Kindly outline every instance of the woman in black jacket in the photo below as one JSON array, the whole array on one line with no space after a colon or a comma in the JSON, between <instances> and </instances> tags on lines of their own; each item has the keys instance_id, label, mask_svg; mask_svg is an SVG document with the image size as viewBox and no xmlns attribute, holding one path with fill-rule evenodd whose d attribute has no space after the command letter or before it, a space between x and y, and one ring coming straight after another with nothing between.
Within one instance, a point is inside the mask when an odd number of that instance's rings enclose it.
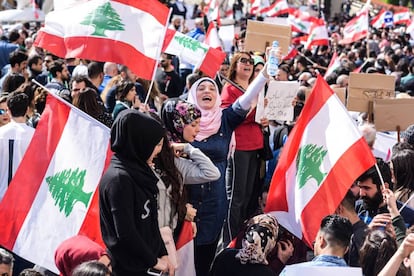
<instances>
[{"instance_id":1,"label":"woman in black jacket","mask_svg":"<svg viewBox=\"0 0 414 276\"><path fill-rule=\"evenodd\" d=\"M173 274L175 270L168 259L167 252L160 234L157 219L157 198L158 192L157 183L158 179L151 170L152 160L161 150L165 131L158 122L141 112L129 109L121 112L115 121L111 131L111 148L114 153L109 166L101 181L99 189L100 205L100 222L103 239L111 256L114 275L147 275L148 268L153 268Z\"/></svg>"}]
</instances>

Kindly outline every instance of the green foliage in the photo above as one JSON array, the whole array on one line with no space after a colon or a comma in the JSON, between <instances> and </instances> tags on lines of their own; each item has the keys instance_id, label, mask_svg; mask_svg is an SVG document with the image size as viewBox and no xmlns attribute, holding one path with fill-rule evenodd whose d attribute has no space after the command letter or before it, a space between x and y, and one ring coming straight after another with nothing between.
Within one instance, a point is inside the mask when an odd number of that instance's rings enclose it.
<instances>
[{"instance_id":1,"label":"green foliage","mask_svg":"<svg viewBox=\"0 0 414 276\"><path fill-rule=\"evenodd\" d=\"M195 52L199 49L200 49L205 52L207 52L207 50L209 50L202 46L200 42L188 36L182 35L176 35L178 36L174 36L174 39L181 45L186 48L190 49Z\"/></svg>"},{"instance_id":2,"label":"green foliage","mask_svg":"<svg viewBox=\"0 0 414 276\"><path fill-rule=\"evenodd\" d=\"M117 30L121 31L125 30L124 27L125 26L122 22L122 20L116 10L111 6L110 2L106 2L106 3L100 6L95 10L87 15L84 19L80 24L85 25L89 25L93 26L96 30L91 34L93 35L106 37L105 32L106 30L117 31Z\"/></svg>"},{"instance_id":3,"label":"green foliage","mask_svg":"<svg viewBox=\"0 0 414 276\"><path fill-rule=\"evenodd\" d=\"M72 171L71 169L62 171L55 174L55 175L46 177L46 181L48 184L49 191L52 197L55 201L55 205L59 207L59 211L63 211L66 217L70 215L76 202L81 202L87 207L93 192L87 193L83 192L84 180L86 174L86 170L81 170L78 168Z\"/></svg>"},{"instance_id":4,"label":"green foliage","mask_svg":"<svg viewBox=\"0 0 414 276\"><path fill-rule=\"evenodd\" d=\"M297 173L298 177L299 187L300 189L306 185L307 181L313 178L317 183L318 187L322 182L323 178L325 177L326 173L321 172L320 167L326 154L327 154L327 150L324 150L322 146L318 146L314 144L308 144L299 149L298 155L296 161Z\"/></svg>"}]
</instances>

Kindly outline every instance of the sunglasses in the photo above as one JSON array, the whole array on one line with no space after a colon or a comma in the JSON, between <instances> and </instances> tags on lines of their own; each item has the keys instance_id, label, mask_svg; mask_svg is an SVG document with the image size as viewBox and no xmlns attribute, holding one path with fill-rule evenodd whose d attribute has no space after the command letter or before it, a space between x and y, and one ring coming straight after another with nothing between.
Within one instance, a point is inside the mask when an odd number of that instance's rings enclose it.
<instances>
[{"instance_id":1,"label":"sunglasses","mask_svg":"<svg viewBox=\"0 0 414 276\"><path fill-rule=\"evenodd\" d=\"M6 114L6 110L4 109L0 109L0 115L2 115Z\"/></svg>"},{"instance_id":2,"label":"sunglasses","mask_svg":"<svg viewBox=\"0 0 414 276\"><path fill-rule=\"evenodd\" d=\"M239 59L239 62L243 64L247 64L249 63L250 65L254 65L254 59L250 58L247 58L243 57Z\"/></svg>"}]
</instances>

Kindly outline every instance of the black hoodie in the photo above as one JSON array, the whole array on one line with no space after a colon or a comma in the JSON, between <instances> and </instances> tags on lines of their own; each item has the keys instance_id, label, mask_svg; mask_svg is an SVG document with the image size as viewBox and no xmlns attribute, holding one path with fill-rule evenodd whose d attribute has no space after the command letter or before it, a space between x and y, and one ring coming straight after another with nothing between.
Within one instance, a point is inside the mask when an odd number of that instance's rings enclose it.
<instances>
[{"instance_id":1,"label":"black hoodie","mask_svg":"<svg viewBox=\"0 0 414 276\"><path fill-rule=\"evenodd\" d=\"M157 264L157 258L167 254L165 247L160 234L157 219L157 196L158 192L157 185L158 180L146 162L151 155L155 147L164 136L164 130L159 123L147 115L135 110L125 110L119 114L111 130L111 148L114 153L110 164L101 181L99 189L100 207L100 222L103 239L112 258L113 271L115 275L146 275L146 270Z\"/></svg>"}]
</instances>

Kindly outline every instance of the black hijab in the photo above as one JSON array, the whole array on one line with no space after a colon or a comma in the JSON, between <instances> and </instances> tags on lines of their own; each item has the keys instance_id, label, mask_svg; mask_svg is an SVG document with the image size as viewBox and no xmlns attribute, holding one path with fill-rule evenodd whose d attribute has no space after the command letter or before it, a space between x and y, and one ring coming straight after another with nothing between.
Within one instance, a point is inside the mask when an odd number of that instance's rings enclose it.
<instances>
[{"instance_id":1,"label":"black hijab","mask_svg":"<svg viewBox=\"0 0 414 276\"><path fill-rule=\"evenodd\" d=\"M115 153L114 157L120 161L134 180L148 186L153 192L158 190L152 181L142 181L144 177L148 177L156 183L157 179L148 165L147 161L156 146L164 136L165 132L164 128L155 120L146 114L132 109L128 109L121 112L117 117L111 129L111 150Z\"/></svg>"}]
</instances>

